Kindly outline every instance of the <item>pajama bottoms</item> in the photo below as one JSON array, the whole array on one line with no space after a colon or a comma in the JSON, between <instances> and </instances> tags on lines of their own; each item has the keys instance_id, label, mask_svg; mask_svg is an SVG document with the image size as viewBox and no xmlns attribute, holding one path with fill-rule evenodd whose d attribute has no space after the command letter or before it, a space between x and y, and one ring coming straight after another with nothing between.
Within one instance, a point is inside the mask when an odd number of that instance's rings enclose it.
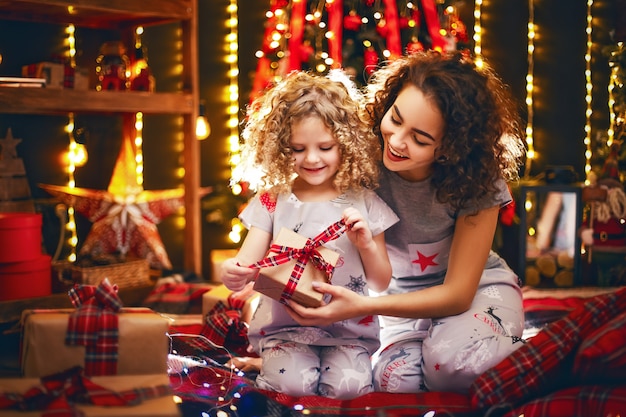
<instances>
[{"instance_id":1,"label":"pajama bottoms","mask_svg":"<svg viewBox=\"0 0 626 417\"><path fill-rule=\"evenodd\" d=\"M366 349L360 346L353 345L331 346L313 346L297 342L285 341L263 349L261 353L262 363L262 369L256 380L257 388L275 391L294 396L317 395L333 398L344 399L350 399L373 391L373 387L370 355Z\"/></svg>"},{"instance_id":2,"label":"pajama bottoms","mask_svg":"<svg viewBox=\"0 0 626 417\"><path fill-rule=\"evenodd\" d=\"M382 346L375 359L374 372L374 387L375 391L398 392L447 391L466 393L474 380L485 371L494 366L524 343L521 338L524 327L524 319L521 292L515 275L505 267L485 270L471 307L468 311L458 315L435 319L384 318Z\"/></svg>"}]
</instances>

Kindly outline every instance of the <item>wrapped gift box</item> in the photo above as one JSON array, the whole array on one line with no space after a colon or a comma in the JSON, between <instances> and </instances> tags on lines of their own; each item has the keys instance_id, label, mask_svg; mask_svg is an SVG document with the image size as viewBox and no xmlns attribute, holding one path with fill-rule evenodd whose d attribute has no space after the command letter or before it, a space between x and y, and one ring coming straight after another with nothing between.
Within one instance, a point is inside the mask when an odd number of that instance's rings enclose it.
<instances>
[{"instance_id":1,"label":"wrapped gift box","mask_svg":"<svg viewBox=\"0 0 626 417\"><path fill-rule=\"evenodd\" d=\"M215 307L218 302L222 302L227 307L229 307L229 298L233 298L244 302L241 314L241 318L244 322L249 323L258 304L259 296L252 288L251 282L244 290L234 292L230 290L224 285L219 285L207 292L203 294L202 303L202 315L205 321L210 311Z\"/></svg>"},{"instance_id":2,"label":"wrapped gift box","mask_svg":"<svg viewBox=\"0 0 626 417\"><path fill-rule=\"evenodd\" d=\"M29 261L40 258L42 254L41 244L42 240L42 215L37 213L0 213L0 263L12 263L16 262Z\"/></svg>"},{"instance_id":3,"label":"wrapped gift box","mask_svg":"<svg viewBox=\"0 0 626 417\"><path fill-rule=\"evenodd\" d=\"M65 82L65 64L54 62L42 62L22 66L22 77L39 78L44 78L46 81L46 88L63 89Z\"/></svg>"},{"instance_id":4,"label":"wrapped gift box","mask_svg":"<svg viewBox=\"0 0 626 417\"><path fill-rule=\"evenodd\" d=\"M180 417L181 414L171 394L143 401L137 405L127 406L98 406L83 404L75 404L76 409L83 413L85 417L104 417L115 416L126 417L131 416L142 417ZM150 388L169 384L169 377L165 374L154 374L150 375L116 376L102 376L88 378L94 383L112 391L121 392L138 388ZM33 387L38 387L41 381L37 378L1 378L0 383L0 392L23 394ZM44 410L30 411L0 410L0 417L40 417Z\"/></svg>"},{"instance_id":5,"label":"wrapped gift box","mask_svg":"<svg viewBox=\"0 0 626 417\"><path fill-rule=\"evenodd\" d=\"M26 377L41 377L62 371L75 366L83 366L85 361L85 346L67 346L65 340L69 315L75 310L71 309L58 309L56 310L25 310L22 317L23 327L22 354L22 374ZM167 356L169 352L169 340L167 336L169 321L152 310L144 308L122 308L119 317L118 331L119 337L117 375L136 375L162 373L167 374Z\"/></svg>"},{"instance_id":6,"label":"wrapped gift box","mask_svg":"<svg viewBox=\"0 0 626 417\"><path fill-rule=\"evenodd\" d=\"M52 290L51 267L51 257L48 255L41 255L37 258L28 261L8 263L0 263L0 301L5 301L47 296L51 294Z\"/></svg>"},{"instance_id":7,"label":"wrapped gift box","mask_svg":"<svg viewBox=\"0 0 626 417\"><path fill-rule=\"evenodd\" d=\"M261 268L255 281L254 288L255 290L276 300L280 300L286 286L296 263L295 259L280 265L263 268ZM318 269L310 261L307 262L293 294L292 293L291 300L308 307L317 307L321 305L323 294L312 288L312 282L316 281L325 282L329 282L329 279L324 272ZM307 238L296 233L286 228L282 228L279 232L274 241L275 244L293 248L303 248L307 242ZM317 249L327 263L335 266L339 257L338 253L320 245ZM272 256L277 255L275 252L270 251L267 256Z\"/></svg>"}]
</instances>

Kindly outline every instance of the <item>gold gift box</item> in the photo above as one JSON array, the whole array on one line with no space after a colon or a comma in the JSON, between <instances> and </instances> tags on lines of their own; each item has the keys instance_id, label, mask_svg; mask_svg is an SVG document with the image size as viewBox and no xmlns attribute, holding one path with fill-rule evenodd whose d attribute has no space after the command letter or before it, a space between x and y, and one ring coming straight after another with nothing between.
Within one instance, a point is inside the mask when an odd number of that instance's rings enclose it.
<instances>
[{"instance_id":1,"label":"gold gift box","mask_svg":"<svg viewBox=\"0 0 626 417\"><path fill-rule=\"evenodd\" d=\"M180 417L181 415L172 395L164 396L143 401L137 405L121 407L103 407L76 403L75 408L87 417L126 417L130 416L139 417ZM155 387L169 384L169 377L165 374L154 374L152 375L115 376L96 376L89 378L94 383L115 392L122 392L140 387L145 388ZM0 392L23 394L32 388L40 385L41 381L37 378L1 378L0 383ZM32 411L0 410L0 417L41 417L43 410Z\"/></svg>"},{"instance_id":2,"label":"gold gift box","mask_svg":"<svg viewBox=\"0 0 626 417\"><path fill-rule=\"evenodd\" d=\"M295 259L280 265L268 267L260 269L254 285L255 290L275 300L280 300L286 286L296 263ZM307 262L293 294L291 300L308 307L317 307L322 304L323 294L312 288L313 281L325 282L329 282L330 278L322 271L318 269L310 261ZM275 239L273 243L283 246L295 248L303 248L309 239L286 228L282 228ZM317 249L327 263L335 266L339 257L338 253L327 248L321 245ZM267 256L272 256L277 255L277 253L270 251Z\"/></svg>"},{"instance_id":3,"label":"gold gift box","mask_svg":"<svg viewBox=\"0 0 626 417\"><path fill-rule=\"evenodd\" d=\"M25 310L22 317L23 331L21 364L23 377L41 377L57 373L76 366L84 366L85 358L85 347L65 344L69 316L75 309L56 309L54 310ZM169 340L167 336L170 321L151 310L144 308L123 308L119 314L118 332L119 338L117 375L137 375L162 373L167 375L167 359L169 351Z\"/></svg>"}]
</instances>

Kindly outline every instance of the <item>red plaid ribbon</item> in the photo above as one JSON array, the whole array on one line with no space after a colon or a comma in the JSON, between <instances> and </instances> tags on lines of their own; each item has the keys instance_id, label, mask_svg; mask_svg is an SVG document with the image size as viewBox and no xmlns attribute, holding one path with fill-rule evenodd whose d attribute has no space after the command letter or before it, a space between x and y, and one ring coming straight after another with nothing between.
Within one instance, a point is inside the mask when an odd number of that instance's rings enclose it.
<instances>
[{"instance_id":1,"label":"red plaid ribbon","mask_svg":"<svg viewBox=\"0 0 626 417\"><path fill-rule=\"evenodd\" d=\"M85 346L85 372L87 376L104 375L113 375L117 374L118 342L119 337L118 326L118 313L123 304L117 294L118 286L112 284L105 278L98 286L84 285L75 285L68 293L73 305L77 308L69 317L65 344L70 345Z\"/></svg>"},{"instance_id":2,"label":"red plaid ribbon","mask_svg":"<svg viewBox=\"0 0 626 417\"><path fill-rule=\"evenodd\" d=\"M281 296L280 302L286 303L293 295L307 263L311 261L313 266L325 273L329 282L334 270L334 266L325 261L323 257L317 249L319 246L336 239L344 232L348 230L352 226L346 226L342 219L329 227L313 239L308 239L303 248L295 248L274 244L270 245L270 251L278 254L276 255L267 257L250 266L252 268L261 268L275 266L283 264L295 259L296 264L284 289Z\"/></svg>"},{"instance_id":3,"label":"red plaid ribbon","mask_svg":"<svg viewBox=\"0 0 626 417\"><path fill-rule=\"evenodd\" d=\"M100 406L126 406L138 404L145 400L171 395L171 389L169 384L149 387L142 387L119 392L112 391L97 384L85 377L81 367L75 367L68 370L42 378L40 384L29 389L23 394L4 392L0 393L0 410L7 409L25 411L39 411L43 410L42 417L83 417L83 412L74 408L74 404L80 404Z\"/></svg>"},{"instance_id":4,"label":"red plaid ribbon","mask_svg":"<svg viewBox=\"0 0 626 417\"><path fill-rule=\"evenodd\" d=\"M229 296L226 304L222 301L218 301L214 307L207 313L205 324L201 330L201 334L214 343L220 346L224 345L225 341L236 336L243 336L244 338L247 333L247 328L245 323L241 319L242 310L245 304L245 300Z\"/></svg>"}]
</instances>

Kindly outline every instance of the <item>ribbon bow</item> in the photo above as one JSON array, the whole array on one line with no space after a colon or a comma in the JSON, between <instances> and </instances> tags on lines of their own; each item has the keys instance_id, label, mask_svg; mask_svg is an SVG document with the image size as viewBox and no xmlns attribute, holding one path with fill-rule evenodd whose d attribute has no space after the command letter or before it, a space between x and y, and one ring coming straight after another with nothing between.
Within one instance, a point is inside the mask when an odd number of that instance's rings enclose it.
<instances>
[{"instance_id":1,"label":"ribbon bow","mask_svg":"<svg viewBox=\"0 0 626 417\"><path fill-rule=\"evenodd\" d=\"M207 314L205 324L201 332L201 334L214 343L222 347L226 340L232 341L237 336L242 336L242 340L246 338L247 332L247 327L241 317L242 311L245 304L245 300L234 297L231 295L226 303L222 301L218 301L212 309Z\"/></svg>"},{"instance_id":2,"label":"ribbon bow","mask_svg":"<svg viewBox=\"0 0 626 417\"><path fill-rule=\"evenodd\" d=\"M41 383L29 389L23 394L6 392L0 393L0 410L7 409L26 411L44 410L42 417L76 417L83 416L82 412L73 407L75 403L100 406L122 406L135 405L147 400L171 394L171 388L167 385L159 385L152 387L144 387L118 392L112 391L97 384L85 377L81 367L74 367L62 372L41 378Z\"/></svg>"},{"instance_id":3,"label":"ribbon bow","mask_svg":"<svg viewBox=\"0 0 626 417\"><path fill-rule=\"evenodd\" d=\"M296 263L279 301L284 304L291 298L304 271L306 265L310 260L312 265L324 273L329 281L334 271L334 266L325 261L317 248L328 242L337 239L344 232L350 229L352 225L346 226L344 221L340 220L329 227L312 239L308 239L305 245L301 248L295 248L274 244L270 245L270 251L277 254L267 257L250 266L252 268L261 268L275 266L283 264L295 259Z\"/></svg>"},{"instance_id":4,"label":"ribbon bow","mask_svg":"<svg viewBox=\"0 0 626 417\"><path fill-rule=\"evenodd\" d=\"M104 375L113 375L117 373L118 346L119 335L118 328L118 313L123 304L117 294L118 286L112 284L105 278L98 286L84 285L76 285L67 293L76 309L69 317L65 344L70 345L85 346L85 372L87 376Z\"/></svg>"}]
</instances>

